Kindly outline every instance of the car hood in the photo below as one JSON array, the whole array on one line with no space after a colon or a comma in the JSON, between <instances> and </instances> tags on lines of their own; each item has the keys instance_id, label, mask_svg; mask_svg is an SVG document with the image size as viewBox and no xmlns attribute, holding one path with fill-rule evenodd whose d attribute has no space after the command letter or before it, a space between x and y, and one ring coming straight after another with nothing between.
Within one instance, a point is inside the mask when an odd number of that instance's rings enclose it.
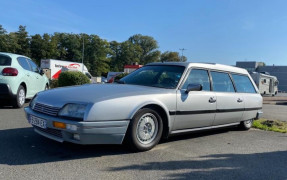
<instances>
[{"instance_id":1,"label":"car hood","mask_svg":"<svg viewBox=\"0 0 287 180\"><path fill-rule=\"evenodd\" d=\"M93 103L112 99L126 97L131 96L135 96L151 94L158 94L169 93L175 90L171 89L167 89L151 87L141 86L136 85L118 84L91 84L87 85L75 86L71 87L57 88L45 91L39 92L36 101L50 106L61 107L68 103Z\"/></svg>"}]
</instances>

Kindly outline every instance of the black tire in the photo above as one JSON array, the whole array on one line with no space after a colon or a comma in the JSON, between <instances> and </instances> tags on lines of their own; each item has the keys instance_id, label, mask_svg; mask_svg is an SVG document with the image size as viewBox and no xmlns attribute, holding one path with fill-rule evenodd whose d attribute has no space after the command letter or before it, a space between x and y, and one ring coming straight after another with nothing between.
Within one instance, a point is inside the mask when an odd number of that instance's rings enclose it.
<instances>
[{"instance_id":1,"label":"black tire","mask_svg":"<svg viewBox=\"0 0 287 180\"><path fill-rule=\"evenodd\" d=\"M151 149L155 146L157 145L161 138L163 130L163 124L162 119L157 112L152 109L147 108L143 108L138 111L132 119L129 125L128 132L127 130L126 137L126 141L129 146L133 151L138 152L143 151L147 151ZM138 132L140 122L142 123L144 117L148 117L154 122L155 128L154 133L151 137L151 139L146 142L143 143L144 140L140 140ZM145 122L144 128L145 127L154 127L150 124L154 124L152 123L151 123L147 126L149 122ZM153 128L149 128L145 130L148 131Z\"/></svg>"},{"instance_id":2,"label":"black tire","mask_svg":"<svg viewBox=\"0 0 287 180\"><path fill-rule=\"evenodd\" d=\"M242 121L239 126L240 129L243 130L248 130L252 127L253 119L249 119L251 120Z\"/></svg>"},{"instance_id":3,"label":"black tire","mask_svg":"<svg viewBox=\"0 0 287 180\"><path fill-rule=\"evenodd\" d=\"M46 84L44 91L49 90L49 86L47 85Z\"/></svg>"},{"instance_id":4,"label":"black tire","mask_svg":"<svg viewBox=\"0 0 287 180\"><path fill-rule=\"evenodd\" d=\"M23 107L24 103L25 105L25 100L26 94L25 89L21 84L18 89L16 97L13 101L13 107L15 108L19 108ZM23 94L24 92L24 96L23 98Z\"/></svg>"}]
</instances>

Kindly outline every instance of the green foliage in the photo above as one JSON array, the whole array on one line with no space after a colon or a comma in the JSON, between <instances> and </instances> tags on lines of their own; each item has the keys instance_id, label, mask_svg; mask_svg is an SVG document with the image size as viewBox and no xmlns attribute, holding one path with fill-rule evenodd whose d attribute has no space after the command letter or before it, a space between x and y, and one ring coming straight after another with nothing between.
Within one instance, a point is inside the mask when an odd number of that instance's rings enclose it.
<instances>
[{"instance_id":1,"label":"green foliage","mask_svg":"<svg viewBox=\"0 0 287 180\"><path fill-rule=\"evenodd\" d=\"M287 133L287 122L282 122L278 120L274 120L258 119L260 120L255 120L253 123L253 127L256 128L269 131L279 132L283 133Z\"/></svg>"},{"instance_id":2,"label":"green foliage","mask_svg":"<svg viewBox=\"0 0 287 180\"><path fill-rule=\"evenodd\" d=\"M88 84L90 83L90 79L85 75L82 73L78 71L68 71L61 73L58 79L58 86L60 87L67 86L80 85L84 84Z\"/></svg>"},{"instance_id":3,"label":"green foliage","mask_svg":"<svg viewBox=\"0 0 287 180\"><path fill-rule=\"evenodd\" d=\"M56 59L77 62L82 62L82 58L85 65L93 76L100 76L106 74L110 71L120 72L124 70L124 65L132 64L136 62L143 65L152 62L157 62L161 59L168 59L164 61L171 59L177 59L176 55L173 55L174 52L165 53L161 56L158 47L158 43L153 37L137 34L130 37L127 41L121 42L117 42L115 41L109 42L96 35L66 33L42 34L44 35L37 34L29 36L25 26L20 25L18 31L8 33L0 24L0 52L10 52L28 56L32 58L39 66L41 59ZM83 54L83 43L84 45L84 57Z\"/></svg>"},{"instance_id":4,"label":"green foliage","mask_svg":"<svg viewBox=\"0 0 287 180\"><path fill-rule=\"evenodd\" d=\"M54 80L50 80L50 87L51 89L59 87L58 84L58 79L52 79Z\"/></svg>"},{"instance_id":5,"label":"green foliage","mask_svg":"<svg viewBox=\"0 0 287 180\"><path fill-rule=\"evenodd\" d=\"M117 81L124 77L128 75L128 73L124 73L117 75L114 79L114 81Z\"/></svg>"},{"instance_id":6,"label":"green foliage","mask_svg":"<svg viewBox=\"0 0 287 180\"><path fill-rule=\"evenodd\" d=\"M30 39L28 37L28 32L26 30L26 26L24 26L20 25L19 28L20 29L16 32L17 42L18 45L16 49L16 53L19 54L23 55L30 56L30 47L29 49L30 43Z\"/></svg>"},{"instance_id":7,"label":"green foliage","mask_svg":"<svg viewBox=\"0 0 287 180\"><path fill-rule=\"evenodd\" d=\"M160 58L161 62L184 62L188 59L185 56L181 57L178 52L165 51L165 52L161 54Z\"/></svg>"},{"instance_id":8,"label":"green foliage","mask_svg":"<svg viewBox=\"0 0 287 180\"><path fill-rule=\"evenodd\" d=\"M128 41L129 41L134 45L135 49L137 49L136 54L139 58L139 63L142 64L146 64L152 62L158 62L160 59L160 51L157 50L158 46L158 44L156 40L152 37L148 36L144 36L140 34L136 34L136 35L131 36Z\"/></svg>"}]
</instances>

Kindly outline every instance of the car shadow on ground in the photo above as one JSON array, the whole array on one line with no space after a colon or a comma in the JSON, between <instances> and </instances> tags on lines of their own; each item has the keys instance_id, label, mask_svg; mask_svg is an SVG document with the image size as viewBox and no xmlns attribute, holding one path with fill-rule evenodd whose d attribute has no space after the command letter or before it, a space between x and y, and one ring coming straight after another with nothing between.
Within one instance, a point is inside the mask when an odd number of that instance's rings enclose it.
<instances>
[{"instance_id":1,"label":"car shadow on ground","mask_svg":"<svg viewBox=\"0 0 287 180\"><path fill-rule=\"evenodd\" d=\"M129 148L124 145L80 145L68 143L60 143L41 136L34 132L33 127L23 128L14 129L0 130L0 164L15 165L19 165L34 164L61 161L94 157L108 156L124 154L133 153ZM226 133L231 129L223 129L221 130L198 133L189 134L177 136L172 137L167 140L159 142L161 144L168 143L173 141L182 140L212 135L220 133Z\"/></svg>"},{"instance_id":2,"label":"car shadow on ground","mask_svg":"<svg viewBox=\"0 0 287 180\"><path fill-rule=\"evenodd\" d=\"M287 151L277 151L275 152L258 153L250 154L234 154L223 154L209 155L196 158L191 158L195 160L166 161L168 162L151 162L138 164L134 164L127 166L112 168L108 169L108 171L146 171L147 173L150 171L154 172L157 171L160 173L167 172L164 174L168 174L162 179L224 179L228 180L233 179L287 179L286 163L287 161Z\"/></svg>"},{"instance_id":3,"label":"car shadow on ground","mask_svg":"<svg viewBox=\"0 0 287 180\"><path fill-rule=\"evenodd\" d=\"M130 152L122 146L118 145L79 145L68 143L59 143L41 136L35 133L32 127L30 128L22 128L16 129L0 130L0 164L15 165L37 164L40 163L53 162L94 157L98 157L106 155L123 154Z\"/></svg>"}]
</instances>

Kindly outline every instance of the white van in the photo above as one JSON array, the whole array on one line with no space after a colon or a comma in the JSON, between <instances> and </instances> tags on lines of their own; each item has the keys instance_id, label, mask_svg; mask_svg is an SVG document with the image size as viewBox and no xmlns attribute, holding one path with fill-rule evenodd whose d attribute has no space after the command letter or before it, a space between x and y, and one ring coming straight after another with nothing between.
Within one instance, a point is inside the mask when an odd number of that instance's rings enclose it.
<instances>
[{"instance_id":1,"label":"white van","mask_svg":"<svg viewBox=\"0 0 287 180\"><path fill-rule=\"evenodd\" d=\"M251 75L261 94L262 95L270 95L275 96L278 92L278 88L279 82L276 76L272 76L268 74L259 73L257 72L253 72Z\"/></svg>"},{"instance_id":2,"label":"white van","mask_svg":"<svg viewBox=\"0 0 287 180\"><path fill-rule=\"evenodd\" d=\"M58 79L58 78L60 74L63 70L63 68L66 72L68 70L71 71L79 71L86 75L90 79L92 79L92 76L88 71L87 67L82 63L66 61L50 59L42 59L41 62L41 70L42 68L49 79Z\"/></svg>"}]
</instances>

